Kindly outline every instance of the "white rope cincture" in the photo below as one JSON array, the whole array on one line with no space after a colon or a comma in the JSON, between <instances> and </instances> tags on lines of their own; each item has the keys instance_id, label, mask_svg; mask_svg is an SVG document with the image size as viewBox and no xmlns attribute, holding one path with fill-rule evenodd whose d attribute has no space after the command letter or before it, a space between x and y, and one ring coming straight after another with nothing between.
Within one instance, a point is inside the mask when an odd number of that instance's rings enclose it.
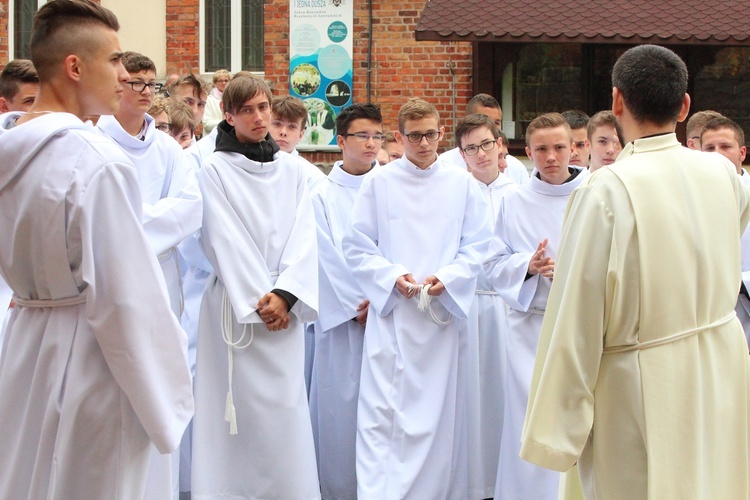
<instances>
[{"instance_id":1,"label":"white rope cincture","mask_svg":"<svg viewBox=\"0 0 750 500\"><path fill-rule=\"evenodd\" d=\"M430 284L422 285L415 285L407 282L407 290L410 292L416 288L417 290L415 297L418 301L417 309L421 312L428 310L433 322L439 325L447 325L452 322L453 317L449 312L447 320L441 320L434 311L431 305L432 297L428 293L431 286Z\"/></svg>"},{"instance_id":2,"label":"white rope cincture","mask_svg":"<svg viewBox=\"0 0 750 500\"><path fill-rule=\"evenodd\" d=\"M243 329L241 337L236 341L233 340L233 330L232 309L226 288L224 288L222 300L222 322L221 326L223 339L228 347L228 391L225 409L225 421L229 422L230 426L230 435L236 435L238 432L237 425L236 410L234 405L232 388L233 372L233 348L240 349L244 349L248 347L252 344L254 337L254 328L252 324L250 326L250 335L249 340L242 344L246 336L247 324L243 324Z\"/></svg>"}]
</instances>

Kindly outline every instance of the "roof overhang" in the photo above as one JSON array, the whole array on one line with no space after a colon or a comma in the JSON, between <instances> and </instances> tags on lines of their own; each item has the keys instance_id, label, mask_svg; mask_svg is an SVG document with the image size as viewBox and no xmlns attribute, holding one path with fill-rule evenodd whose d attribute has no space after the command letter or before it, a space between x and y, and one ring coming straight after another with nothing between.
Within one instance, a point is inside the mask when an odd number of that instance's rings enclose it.
<instances>
[{"instance_id":1,"label":"roof overhang","mask_svg":"<svg viewBox=\"0 0 750 500\"><path fill-rule=\"evenodd\" d=\"M480 42L621 44L630 45L649 43L672 45L721 45L750 46L750 24L737 21L750 18L750 2L734 0L719 2L706 2L702 0L664 0L656 2L652 0L622 0L596 1L570 0L564 3L557 0L507 0L494 3L483 0L429 0L416 27L416 41L457 41Z\"/></svg>"}]
</instances>

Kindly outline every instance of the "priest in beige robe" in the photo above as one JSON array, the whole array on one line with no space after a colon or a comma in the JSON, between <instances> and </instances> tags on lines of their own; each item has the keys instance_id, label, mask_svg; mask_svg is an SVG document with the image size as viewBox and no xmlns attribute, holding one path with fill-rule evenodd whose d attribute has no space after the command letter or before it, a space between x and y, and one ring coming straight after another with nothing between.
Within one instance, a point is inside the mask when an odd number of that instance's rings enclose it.
<instances>
[{"instance_id":1,"label":"priest in beige robe","mask_svg":"<svg viewBox=\"0 0 750 500\"><path fill-rule=\"evenodd\" d=\"M688 113L687 71L683 62L669 49L645 45L628 50L613 68L613 111L629 143L612 166L597 172L571 196L535 366L521 452L522 459L563 472L577 463L585 498L617 499L748 498L748 396L750 364L741 327L733 311L740 282L740 236L750 217L749 196L731 164L723 158L682 148L674 133L676 123Z\"/></svg>"}]
</instances>

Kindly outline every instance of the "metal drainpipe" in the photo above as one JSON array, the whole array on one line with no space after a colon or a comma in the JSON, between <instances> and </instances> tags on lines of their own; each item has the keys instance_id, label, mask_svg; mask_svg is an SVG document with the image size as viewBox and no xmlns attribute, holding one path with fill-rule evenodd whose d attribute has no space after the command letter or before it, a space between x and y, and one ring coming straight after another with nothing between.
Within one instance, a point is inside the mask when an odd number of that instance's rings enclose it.
<instances>
[{"instance_id":1,"label":"metal drainpipe","mask_svg":"<svg viewBox=\"0 0 750 500\"><path fill-rule=\"evenodd\" d=\"M451 75L451 87L450 92L451 110L451 114L453 129L455 132L456 124L456 117L457 115L455 93L456 91L456 81L455 64L452 58L452 54L449 54L449 60L447 66ZM457 141L454 135L454 143Z\"/></svg>"},{"instance_id":2,"label":"metal drainpipe","mask_svg":"<svg viewBox=\"0 0 750 500\"><path fill-rule=\"evenodd\" d=\"M367 81L366 85L367 97L367 102L370 103L371 101L371 84L372 62L373 31L373 15L372 0L368 0L369 18L369 30L368 43L367 66Z\"/></svg>"}]
</instances>

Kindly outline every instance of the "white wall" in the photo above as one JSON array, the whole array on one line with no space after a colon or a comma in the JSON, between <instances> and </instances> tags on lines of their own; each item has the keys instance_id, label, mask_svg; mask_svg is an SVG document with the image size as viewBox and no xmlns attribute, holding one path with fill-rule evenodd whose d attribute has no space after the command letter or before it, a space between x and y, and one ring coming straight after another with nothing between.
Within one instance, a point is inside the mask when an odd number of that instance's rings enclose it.
<instances>
[{"instance_id":1,"label":"white wall","mask_svg":"<svg viewBox=\"0 0 750 500\"><path fill-rule=\"evenodd\" d=\"M138 52L147 56L153 60L157 69L157 79L165 79L166 73L166 0L102 0L101 5L113 11L119 20L120 26L119 37L122 50Z\"/></svg>"}]
</instances>

